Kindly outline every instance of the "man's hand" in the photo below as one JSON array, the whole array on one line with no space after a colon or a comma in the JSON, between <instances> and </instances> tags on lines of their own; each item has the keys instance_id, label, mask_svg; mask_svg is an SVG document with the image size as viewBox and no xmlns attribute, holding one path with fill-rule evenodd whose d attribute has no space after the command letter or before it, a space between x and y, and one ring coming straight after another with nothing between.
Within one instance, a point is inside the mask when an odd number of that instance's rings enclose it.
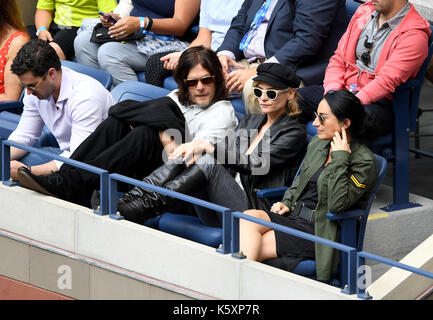
<instances>
[{"instance_id":1,"label":"man's hand","mask_svg":"<svg viewBox=\"0 0 433 320\"><path fill-rule=\"evenodd\" d=\"M19 168L22 167L26 167L26 165L18 161L14 160L10 162L10 176L14 181L18 181L18 173L17 173Z\"/></svg>"},{"instance_id":2,"label":"man's hand","mask_svg":"<svg viewBox=\"0 0 433 320\"><path fill-rule=\"evenodd\" d=\"M271 208L271 211L276 213L280 215L284 215L284 214L289 212L290 210L287 206L280 202L275 202Z\"/></svg>"},{"instance_id":3,"label":"man's hand","mask_svg":"<svg viewBox=\"0 0 433 320\"><path fill-rule=\"evenodd\" d=\"M140 28L140 22L139 17L136 17L128 16L118 20L114 25L109 28L109 33L111 37L118 39L124 38L128 36L133 33Z\"/></svg>"},{"instance_id":4,"label":"man's hand","mask_svg":"<svg viewBox=\"0 0 433 320\"><path fill-rule=\"evenodd\" d=\"M214 151L214 148L209 142L201 140L198 140L187 143L185 143L176 148L169 158L170 161L174 160L182 156L182 159L186 164L187 167L193 164L205 153L209 153Z\"/></svg>"},{"instance_id":5,"label":"man's hand","mask_svg":"<svg viewBox=\"0 0 433 320\"><path fill-rule=\"evenodd\" d=\"M237 63L227 56L225 55L220 55L218 57L222 66L224 75L225 76L227 77L230 72L230 70L231 68L236 69L243 69L245 68L241 65Z\"/></svg>"},{"instance_id":6,"label":"man's hand","mask_svg":"<svg viewBox=\"0 0 433 320\"><path fill-rule=\"evenodd\" d=\"M178 51L180 52L173 52L164 56L160 59L161 62L165 62L164 63L163 67L168 70L173 70L175 69L177 65L182 52Z\"/></svg>"},{"instance_id":7,"label":"man's hand","mask_svg":"<svg viewBox=\"0 0 433 320\"><path fill-rule=\"evenodd\" d=\"M226 86L229 91L230 92L237 90L235 91L242 91L244 87L246 82L252 77L254 77L257 73L256 68L252 68L248 69L243 69L237 70L230 72L226 78Z\"/></svg>"}]
</instances>

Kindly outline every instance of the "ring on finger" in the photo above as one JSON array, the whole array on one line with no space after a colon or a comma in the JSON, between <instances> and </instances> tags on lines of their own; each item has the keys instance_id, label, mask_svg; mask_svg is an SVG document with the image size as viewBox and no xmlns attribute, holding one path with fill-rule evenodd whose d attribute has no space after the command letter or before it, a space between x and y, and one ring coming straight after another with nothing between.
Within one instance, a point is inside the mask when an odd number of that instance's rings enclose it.
<instances>
[{"instance_id":1,"label":"ring on finger","mask_svg":"<svg viewBox=\"0 0 433 320\"><path fill-rule=\"evenodd\" d=\"M124 35L125 33L125 31L121 31L120 34L120 35Z\"/></svg>"}]
</instances>

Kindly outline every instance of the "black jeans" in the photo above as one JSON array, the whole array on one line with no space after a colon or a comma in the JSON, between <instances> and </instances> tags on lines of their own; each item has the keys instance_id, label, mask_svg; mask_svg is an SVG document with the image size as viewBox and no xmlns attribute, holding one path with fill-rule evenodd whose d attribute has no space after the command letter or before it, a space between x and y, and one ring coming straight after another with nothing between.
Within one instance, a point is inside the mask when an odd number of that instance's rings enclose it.
<instances>
[{"instance_id":1,"label":"black jeans","mask_svg":"<svg viewBox=\"0 0 433 320\"><path fill-rule=\"evenodd\" d=\"M306 124L310 121L314 120L314 114L317 110L318 105L323 98L324 90L321 85L313 85L297 89L297 90L301 97L298 101L300 110L302 111L298 118L300 122ZM367 105L365 105L366 112L374 114L377 120L379 135L382 136L391 133L394 127L394 116L392 100L384 98L375 103Z\"/></svg>"},{"instance_id":2,"label":"black jeans","mask_svg":"<svg viewBox=\"0 0 433 320\"><path fill-rule=\"evenodd\" d=\"M111 173L117 173L137 179L141 179L145 176L149 174L163 163L162 158L163 147L159 139L159 135L149 127L144 125L136 127L132 129L129 124L112 117L107 117L97 128L74 152L70 158L108 171ZM99 188L99 175L72 166L67 164L62 164L60 170L67 182L66 194L69 200L74 202L85 197L89 197L94 190Z\"/></svg>"}]
</instances>

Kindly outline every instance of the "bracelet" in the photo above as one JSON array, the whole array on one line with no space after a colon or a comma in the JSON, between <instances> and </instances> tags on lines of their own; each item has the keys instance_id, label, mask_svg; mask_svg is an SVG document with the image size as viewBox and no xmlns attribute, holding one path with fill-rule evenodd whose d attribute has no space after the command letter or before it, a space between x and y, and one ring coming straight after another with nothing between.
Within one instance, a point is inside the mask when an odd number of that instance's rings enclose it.
<instances>
[{"instance_id":1,"label":"bracelet","mask_svg":"<svg viewBox=\"0 0 433 320\"><path fill-rule=\"evenodd\" d=\"M151 17L147 17L148 21L146 26L145 29L146 31L150 31L152 27L153 23L153 19Z\"/></svg>"},{"instance_id":2,"label":"bracelet","mask_svg":"<svg viewBox=\"0 0 433 320\"><path fill-rule=\"evenodd\" d=\"M145 18L143 17L139 17L140 21L140 28L143 29L145 28Z\"/></svg>"},{"instance_id":3,"label":"bracelet","mask_svg":"<svg viewBox=\"0 0 433 320\"><path fill-rule=\"evenodd\" d=\"M37 37L42 30L47 30L47 28L43 26L39 28L38 28L36 32L36 35Z\"/></svg>"},{"instance_id":4,"label":"bracelet","mask_svg":"<svg viewBox=\"0 0 433 320\"><path fill-rule=\"evenodd\" d=\"M31 166L27 166L28 171L31 173Z\"/></svg>"}]
</instances>

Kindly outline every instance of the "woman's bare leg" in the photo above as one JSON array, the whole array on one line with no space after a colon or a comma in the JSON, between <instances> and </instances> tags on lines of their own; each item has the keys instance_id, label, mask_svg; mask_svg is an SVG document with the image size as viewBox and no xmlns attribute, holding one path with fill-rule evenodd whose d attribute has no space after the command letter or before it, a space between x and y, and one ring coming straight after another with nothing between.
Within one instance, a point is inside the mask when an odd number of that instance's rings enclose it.
<instances>
[{"instance_id":1,"label":"woman's bare leg","mask_svg":"<svg viewBox=\"0 0 433 320\"><path fill-rule=\"evenodd\" d=\"M268 227L244 220L245 219L240 219L240 247L243 252L250 260L261 261L272 258L277 257L274 231ZM263 210L248 210L243 213L268 221L270 221L268 215Z\"/></svg>"}]
</instances>

